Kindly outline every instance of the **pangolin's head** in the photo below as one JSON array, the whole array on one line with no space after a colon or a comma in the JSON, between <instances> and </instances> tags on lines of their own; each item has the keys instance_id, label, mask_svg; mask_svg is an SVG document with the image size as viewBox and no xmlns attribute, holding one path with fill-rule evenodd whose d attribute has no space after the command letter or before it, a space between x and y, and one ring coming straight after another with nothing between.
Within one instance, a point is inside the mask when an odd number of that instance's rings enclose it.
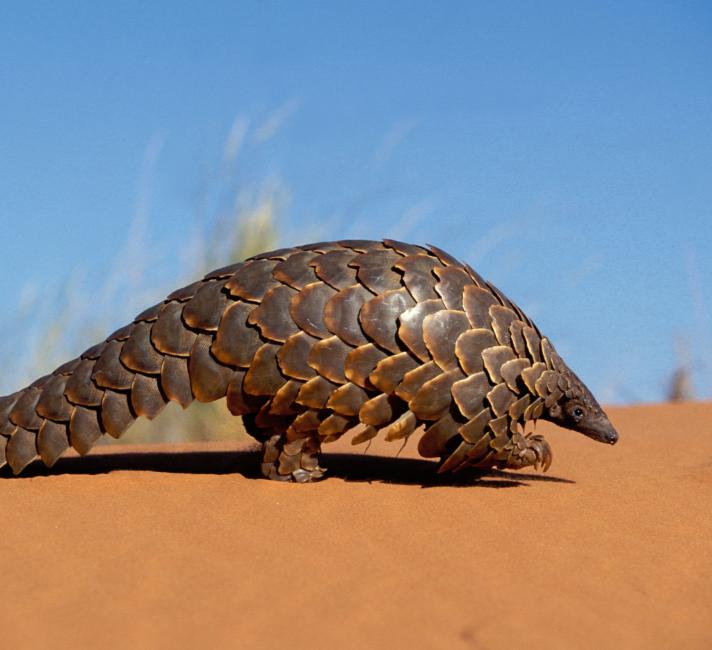
<instances>
[{"instance_id":1,"label":"pangolin's head","mask_svg":"<svg viewBox=\"0 0 712 650\"><path fill-rule=\"evenodd\" d=\"M549 408L545 412L542 417L553 422L562 427L579 432L595 440L614 445L618 440L618 434L605 413L590 391L576 375L564 364L560 362L559 372L563 377L568 387L561 398Z\"/></svg>"}]
</instances>

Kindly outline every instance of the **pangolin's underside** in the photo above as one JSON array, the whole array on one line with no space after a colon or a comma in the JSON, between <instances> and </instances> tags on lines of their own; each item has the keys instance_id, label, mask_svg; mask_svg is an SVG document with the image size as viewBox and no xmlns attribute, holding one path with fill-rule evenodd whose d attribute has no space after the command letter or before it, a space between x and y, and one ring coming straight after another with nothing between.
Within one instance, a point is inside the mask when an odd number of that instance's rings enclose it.
<instances>
[{"instance_id":1,"label":"pangolin's underside","mask_svg":"<svg viewBox=\"0 0 712 650\"><path fill-rule=\"evenodd\" d=\"M317 465L320 446L349 432L355 445L380 435L389 440L405 440L422 425L426 429L417 446L422 457L442 458L441 472L470 466L518 468L531 465L550 466L550 448L542 437L525 431L526 423L545 418L604 442L614 443L618 436L596 401L530 320L516 305L469 267L440 250L387 240L322 243L269 252L208 274L205 278L173 293L98 344L17 393L0 399L0 460L18 473L38 455L50 467L70 446L84 455L104 433L118 438L138 416L154 418L170 399L185 408L195 399L205 403L225 397L231 414L242 416L248 431L264 443L262 473L270 478L305 481L321 477L324 470Z\"/></svg>"}]
</instances>

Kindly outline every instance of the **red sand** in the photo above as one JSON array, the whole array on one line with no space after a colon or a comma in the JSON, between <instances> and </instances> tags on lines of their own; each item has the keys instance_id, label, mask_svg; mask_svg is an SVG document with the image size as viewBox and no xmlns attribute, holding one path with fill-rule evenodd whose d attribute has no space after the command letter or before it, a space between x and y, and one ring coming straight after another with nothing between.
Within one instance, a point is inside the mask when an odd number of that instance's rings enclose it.
<instances>
[{"instance_id":1,"label":"red sand","mask_svg":"<svg viewBox=\"0 0 712 650\"><path fill-rule=\"evenodd\" d=\"M0 544L2 646L21 648L184 648L207 647L274 648L378 647L447 648L545 647L550 648L712 648L712 404L613 409L611 415L622 436L616 448L601 445L570 432L544 427L555 454L550 473L496 473L476 483L421 485L432 477L430 464L405 458L416 448L412 441L399 459L383 461L366 456L324 458L333 478L314 485L281 484L245 477L251 458L224 445L101 450L85 459L66 458L49 474L38 468L27 478L0 480L0 498L4 527ZM382 443L370 451L395 454L396 446Z\"/></svg>"}]
</instances>

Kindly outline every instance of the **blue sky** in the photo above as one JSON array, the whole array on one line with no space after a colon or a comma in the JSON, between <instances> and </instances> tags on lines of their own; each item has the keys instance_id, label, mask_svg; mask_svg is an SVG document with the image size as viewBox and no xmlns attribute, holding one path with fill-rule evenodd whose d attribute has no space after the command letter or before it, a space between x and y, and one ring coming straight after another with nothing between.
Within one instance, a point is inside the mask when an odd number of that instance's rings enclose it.
<instances>
[{"instance_id":1,"label":"blue sky","mask_svg":"<svg viewBox=\"0 0 712 650\"><path fill-rule=\"evenodd\" d=\"M287 196L281 216L284 243L298 243L314 231L332 238L396 236L419 243L432 242L468 261L532 314L576 371L607 401L659 400L676 362L675 340L689 347L699 396L712 396L712 41L712 10L707 2L317 2L33 3L3 2L0 11L0 211L3 271L0 275L0 323L7 331L29 284L51 295L78 267L100 278L124 241L139 206L148 214L148 235L162 278L178 272L180 260L172 253L193 229L204 186L219 169L228 132L246 127L238 157L238 177L247 186L278 182Z\"/></svg>"}]
</instances>

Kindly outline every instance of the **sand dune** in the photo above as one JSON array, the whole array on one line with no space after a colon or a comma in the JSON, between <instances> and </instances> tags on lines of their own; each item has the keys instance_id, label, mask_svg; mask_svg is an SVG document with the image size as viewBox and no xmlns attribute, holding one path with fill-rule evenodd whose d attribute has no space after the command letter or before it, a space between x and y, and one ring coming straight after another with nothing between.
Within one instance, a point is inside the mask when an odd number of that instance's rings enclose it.
<instances>
[{"instance_id":1,"label":"sand dune","mask_svg":"<svg viewBox=\"0 0 712 650\"><path fill-rule=\"evenodd\" d=\"M542 426L554 448L554 463L548 474L495 472L477 481L471 475L455 481L433 479L432 463L415 459L412 442L397 459L394 444L378 443L364 457L340 442L324 457L332 478L314 485L287 485L253 479L254 455L227 445L146 448L106 447L90 457L64 459L50 472L34 466L25 477L0 481L0 502L4 526L0 544L2 646L22 648L130 647L349 648L492 648L515 647L580 648L712 648L712 403L611 409L612 418L622 437L616 448L601 445L570 432Z\"/></svg>"}]
</instances>

